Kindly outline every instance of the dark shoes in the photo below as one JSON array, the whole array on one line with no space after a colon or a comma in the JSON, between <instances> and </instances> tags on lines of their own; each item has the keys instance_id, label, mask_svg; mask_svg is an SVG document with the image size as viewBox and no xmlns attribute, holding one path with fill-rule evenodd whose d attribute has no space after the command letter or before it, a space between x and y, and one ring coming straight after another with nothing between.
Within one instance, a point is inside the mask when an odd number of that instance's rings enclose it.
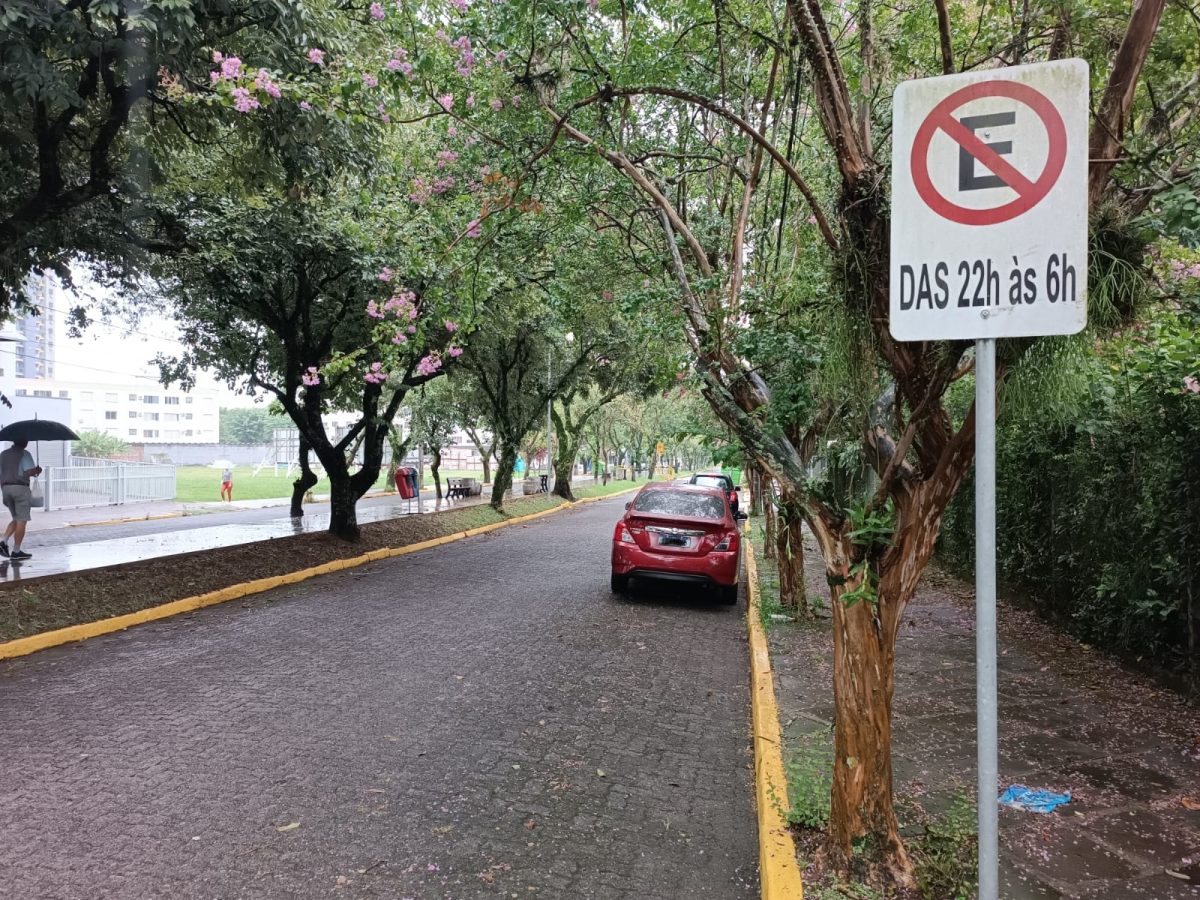
<instances>
[{"instance_id":1,"label":"dark shoes","mask_svg":"<svg viewBox=\"0 0 1200 900\"><path fill-rule=\"evenodd\" d=\"M9 548L6 541L0 540L0 556L6 558L10 558L10 553Z\"/></svg>"},{"instance_id":2,"label":"dark shoes","mask_svg":"<svg viewBox=\"0 0 1200 900\"><path fill-rule=\"evenodd\" d=\"M10 559L16 561L27 560L31 558L32 554L22 550L17 550L8 555Z\"/></svg>"}]
</instances>

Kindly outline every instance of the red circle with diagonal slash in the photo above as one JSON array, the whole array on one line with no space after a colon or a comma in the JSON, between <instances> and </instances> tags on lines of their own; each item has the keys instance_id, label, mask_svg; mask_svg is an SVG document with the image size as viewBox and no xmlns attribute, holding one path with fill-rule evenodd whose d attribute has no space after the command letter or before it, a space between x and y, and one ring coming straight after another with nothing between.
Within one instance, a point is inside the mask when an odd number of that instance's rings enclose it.
<instances>
[{"instance_id":1,"label":"red circle with diagonal slash","mask_svg":"<svg viewBox=\"0 0 1200 900\"><path fill-rule=\"evenodd\" d=\"M1051 101L1037 90L1019 82L994 80L973 84L951 93L935 106L922 123L915 136L910 162L911 173L917 193L934 212L951 221L967 225L992 225L1010 220L1032 209L1046 196L1057 181L1063 169L1067 151L1066 129L1061 116ZM1048 133L1049 149L1046 165L1036 180L1032 182L950 114L959 107L978 98L1008 97L1029 106L1037 115ZM1019 194L1016 199L997 207L976 209L960 206L945 198L933 184L928 171L928 155L932 138L940 129Z\"/></svg>"}]
</instances>

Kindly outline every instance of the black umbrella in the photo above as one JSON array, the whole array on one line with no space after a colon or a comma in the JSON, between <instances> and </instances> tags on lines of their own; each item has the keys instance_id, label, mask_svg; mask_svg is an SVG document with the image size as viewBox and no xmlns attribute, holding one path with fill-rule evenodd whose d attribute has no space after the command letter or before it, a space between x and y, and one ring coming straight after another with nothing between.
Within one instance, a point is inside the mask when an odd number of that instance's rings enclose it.
<instances>
[{"instance_id":1,"label":"black umbrella","mask_svg":"<svg viewBox=\"0 0 1200 900\"><path fill-rule=\"evenodd\" d=\"M15 441L68 440L79 440L79 436L74 431L64 424L49 420L32 419L15 422L0 429L0 440Z\"/></svg>"}]
</instances>

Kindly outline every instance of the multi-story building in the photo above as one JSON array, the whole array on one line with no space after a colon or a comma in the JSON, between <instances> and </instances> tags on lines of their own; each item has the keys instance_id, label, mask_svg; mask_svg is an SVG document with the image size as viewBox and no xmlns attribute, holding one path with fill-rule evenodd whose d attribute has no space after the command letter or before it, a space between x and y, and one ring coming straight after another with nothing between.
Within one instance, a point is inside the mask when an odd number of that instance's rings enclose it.
<instances>
[{"instance_id":1,"label":"multi-story building","mask_svg":"<svg viewBox=\"0 0 1200 900\"><path fill-rule=\"evenodd\" d=\"M219 439L219 414L221 395L217 390L197 389L186 393L178 388L166 388L152 378L131 378L126 381L107 383L17 378L16 397L69 399L71 403L71 427L76 431L100 431L120 438L130 444L179 443L217 443Z\"/></svg>"},{"instance_id":2,"label":"multi-story building","mask_svg":"<svg viewBox=\"0 0 1200 900\"><path fill-rule=\"evenodd\" d=\"M16 375L20 378L53 378L55 371L55 355L56 311L58 307L59 285L53 275L32 275L26 283L25 290L27 301L40 312L26 315L16 323L16 327L24 337L24 341L16 351Z\"/></svg>"}]
</instances>

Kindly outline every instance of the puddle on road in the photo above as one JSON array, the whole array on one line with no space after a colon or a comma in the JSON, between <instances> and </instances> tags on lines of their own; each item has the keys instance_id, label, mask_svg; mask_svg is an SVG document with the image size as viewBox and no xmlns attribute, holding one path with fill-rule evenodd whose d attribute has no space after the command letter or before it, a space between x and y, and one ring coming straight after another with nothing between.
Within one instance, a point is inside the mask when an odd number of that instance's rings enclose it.
<instances>
[{"instance_id":1,"label":"puddle on road","mask_svg":"<svg viewBox=\"0 0 1200 900\"><path fill-rule=\"evenodd\" d=\"M330 514L323 512L297 518L283 517L267 521L207 527L41 548L31 542L32 559L22 562L0 561L0 581L19 581L56 574L80 571L210 549L215 549L312 532L320 532L328 529ZM418 513L417 501L361 507L358 511L358 524L388 520ZM419 513L430 513L457 505L452 501L421 500Z\"/></svg>"}]
</instances>

